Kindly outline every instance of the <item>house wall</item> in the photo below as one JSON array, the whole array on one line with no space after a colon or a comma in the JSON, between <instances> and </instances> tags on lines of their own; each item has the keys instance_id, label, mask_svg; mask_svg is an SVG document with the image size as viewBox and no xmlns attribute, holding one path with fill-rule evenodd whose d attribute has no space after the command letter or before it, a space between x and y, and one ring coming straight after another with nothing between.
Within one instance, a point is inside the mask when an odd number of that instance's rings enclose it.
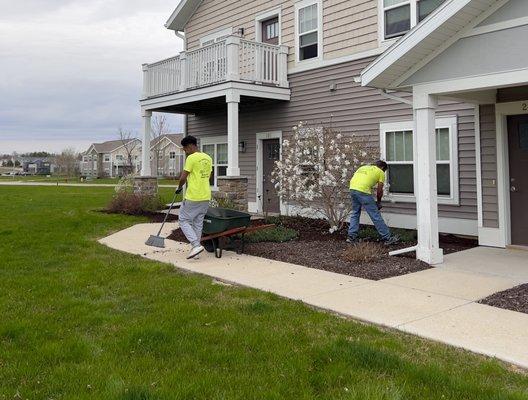
<instances>
[{"instance_id":1,"label":"house wall","mask_svg":"<svg viewBox=\"0 0 528 400\"><path fill-rule=\"evenodd\" d=\"M185 159L185 154L182 149L182 148L178 146L171 142L171 143L160 149L158 154L157 150L152 150L151 169L153 173L159 172L158 174L162 176L179 176L183 168L183 164ZM176 159L172 160L170 158L170 152L176 152ZM157 155L161 155L161 159L156 162Z\"/></svg>"},{"instance_id":2,"label":"house wall","mask_svg":"<svg viewBox=\"0 0 528 400\"><path fill-rule=\"evenodd\" d=\"M480 27L511 20L524 16L528 15L528 2L525 0L510 0L496 12L478 25Z\"/></svg>"},{"instance_id":3,"label":"house wall","mask_svg":"<svg viewBox=\"0 0 528 400\"><path fill-rule=\"evenodd\" d=\"M480 108L480 142L481 158L482 180L482 190L483 224L485 228L499 228L498 212L497 165L497 151L495 105L482 105Z\"/></svg>"},{"instance_id":4,"label":"house wall","mask_svg":"<svg viewBox=\"0 0 528 400\"><path fill-rule=\"evenodd\" d=\"M242 101L240 108L240 140L246 141L247 151L240 154L241 174L249 177L249 202L256 202L256 160L256 133L275 131L282 131L285 139L291 134L291 128L300 121L311 123L330 123L345 134L354 134L367 137L371 145L379 149L379 122L412 120L412 111L410 106L384 97L375 89L362 87L353 80L373 59L364 59L290 75L289 79L292 91L291 101L249 106ZM458 119L458 130L460 198L460 206L439 205L440 217L458 218L477 220L476 169L474 122L474 105L449 102L442 102L437 115L456 115ZM197 137L226 135L226 107L214 112L208 111L196 116L189 117L188 133ZM385 211L402 214L415 214L415 206L411 203L387 204ZM337 92L329 91L332 82L337 84Z\"/></svg>"},{"instance_id":5,"label":"house wall","mask_svg":"<svg viewBox=\"0 0 528 400\"><path fill-rule=\"evenodd\" d=\"M236 0L204 0L186 25L185 30L188 50L194 50L200 46L200 39L208 34L227 28L232 27L234 32L241 28L245 31L244 37L249 40L256 40L255 23L256 16L272 9L281 7L282 37L282 44L290 47L289 63L290 67L295 66L294 48L295 44L295 1L261 0L240 1ZM323 0L323 39L324 59L328 60L368 50L378 48L378 17L377 10L378 0L358 0L354 1L336 0Z\"/></svg>"}]
</instances>

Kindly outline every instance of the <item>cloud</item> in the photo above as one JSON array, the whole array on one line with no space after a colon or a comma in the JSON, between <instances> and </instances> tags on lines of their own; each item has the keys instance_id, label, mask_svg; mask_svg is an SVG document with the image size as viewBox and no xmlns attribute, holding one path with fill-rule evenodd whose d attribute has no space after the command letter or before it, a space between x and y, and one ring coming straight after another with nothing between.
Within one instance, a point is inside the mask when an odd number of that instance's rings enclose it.
<instances>
[{"instance_id":1,"label":"cloud","mask_svg":"<svg viewBox=\"0 0 528 400\"><path fill-rule=\"evenodd\" d=\"M138 102L142 84L141 64L158 60L177 54L182 48L181 40L162 26L177 4L168 0L103 0L84 1L72 0L27 0L16 2L0 0L0 53L2 76L7 78L0 81L0 153L8 152L6 143L22 142L35 140L66 141L70 138L75 141L114 139L119 125L139 132L141 122ZM173 117L170 122L173 130L181 130L181 119Z\"/></svg>"}]
</instances>

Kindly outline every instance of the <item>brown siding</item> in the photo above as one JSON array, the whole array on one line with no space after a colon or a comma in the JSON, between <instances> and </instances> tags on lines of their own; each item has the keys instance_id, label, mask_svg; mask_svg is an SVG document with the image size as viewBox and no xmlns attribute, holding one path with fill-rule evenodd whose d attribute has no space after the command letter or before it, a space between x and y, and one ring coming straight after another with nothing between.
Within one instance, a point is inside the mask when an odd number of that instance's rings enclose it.
<instances>
[{"instance_id":1,"label":"brown siding","mask_svg":"<svg viewBox=\"0 0 528 400\"><path fill-rule=\"evenodd\" d=\"M483 226L490 228L499 228L498 217L498 205L497 174L496 129L495 105L484 105L480 107L481 164L482 166L482 190L483 212Z\"/></svg>"},{"instance_id":2,"label":"brown siding","mask_svg":"<svg viewBox=\"0 0 528 400\"><path fill-rule=\"evenodd\" d=\"M300 121L311 123L332 123L334 127L346 134L355 134L368 137L372 146L379 148L379 125L381 121L412 120L412 111L409 105L382 97L378 90L362 87L354 81L354 76L359 75L361 70L367 66L371 59L347 63L291 75L289 78L292 90L291 102L278 102L267 105L245 106L242 99L240 118L240 140L246 141L248 149L240 158L242 174L249 176L250 201L255 201L255 171L256 143L255 134L261 132L282 131L285 138L290 134L291 128ZM459 132L459 160L460 206L443 205L439 207L441 216L457 218L477 219L476 171L474 121L474 106L444 101L440 106L438 115L457 115ZM215 112L189 118L189 134L200 136L225 135L227 123L225 107ZM398 203L387 207L387 211L408 214L415 214L414 204ZM337 83L337 91L331 92L329 88L332 82Z\"/></svg>"},{"instance_id":3,"label":"brown siding","mask_svg":"<svg viewBox=\"0 0 528 400\"><path fill-rule=\"evenodd\" d=\"M246 1L232 0L204 0L185 27L188 51L199 47L201 38L216 31L230 27L234 29L244 28L246 39L255 40L255 17L264 12L281 7L282 29L282 44L290 46L290 54L289 58L290 66L294 66L295 27L294 7L295 1L263 0L250 0ZM378 21L377 12L377 0L323 0L323 37L324 59L331 59L372 49L378 47L377 25Z\"/></svg>"}]
</instances>

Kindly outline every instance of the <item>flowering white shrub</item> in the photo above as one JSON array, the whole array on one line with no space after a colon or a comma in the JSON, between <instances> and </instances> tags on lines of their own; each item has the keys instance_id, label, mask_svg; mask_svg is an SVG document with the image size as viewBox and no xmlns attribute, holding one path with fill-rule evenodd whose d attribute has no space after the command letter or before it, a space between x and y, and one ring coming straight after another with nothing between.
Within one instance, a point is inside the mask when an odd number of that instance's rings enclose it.
<instances>
[{"instance_id":1,"label":"flowering white shrub","mask_svg":"<svg viewBox=\"0 0 528 400\"><path fill-rule=\"evenodd\" d=\"M272 181L283 200L289 204L312 210L320 217L326 218L330 225L330 233L335 232L341 228L349 215L352 207L349 192L349 182L354 172L362 165L374 162L379 155L368 147L366 140L353 135L343 135L331 127L321 126L311 126L300 123L292 129L292 137L288 140L284 140L282 146L282 158L276 164L272 174Z\"/></svg>"}]
</instances>

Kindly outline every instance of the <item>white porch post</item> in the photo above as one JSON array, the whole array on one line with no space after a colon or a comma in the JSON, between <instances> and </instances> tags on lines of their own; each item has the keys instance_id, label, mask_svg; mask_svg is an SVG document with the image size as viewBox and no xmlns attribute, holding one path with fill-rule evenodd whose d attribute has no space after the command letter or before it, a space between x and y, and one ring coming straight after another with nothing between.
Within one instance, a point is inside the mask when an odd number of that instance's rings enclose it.
<instances>
[{"instance_id":1,"label":"white porch post","mask_svg":"<svg viewBox=\"0 0 528 400\"><path fill-rule=\"evenodd\" d=\"M413 95L413 104L415 121L414 138L414 177L417 214L417 229L418 235L417 258L432 265L443 263L443 251L439 247L438 209L437 194L436 147L435 110L437 106L437 98L427 93L421 93L415 89Z\"/></svg>"},{"instance_id":2,"label":"white porch post","mask_svg":"<svg viewBox=\"0 0 528 400\"><path fill-rule=\"evenodd\" d=\"M278 75L279 87L289 87L287 74L288 66L288 53L289 49L288 46L280 45L279 51L277 59L278 65L277 64Z\"/></svg>"},{"instance_id":3,"label":"white porch post","mask_svg":"<svg viewBox=\"0 0 528 400\"><path fill-rule=\"evenodd\" d=\"M180 84L179 91L184 91L187 89L188 73L187 56L185 51L184 51L180 53Z\"/></svg>"},{"instance_id":4,"label":"white porch post","mask_svg":"<svg viewBox=\"0 0 528 400\"><path fill-rule=\"evenodd\" d=\"M150 153L151 129L151 125L152 111L143 111L142 116L143 121L142 148L142 165L141 176L151 176Z\"/></svg>"},{"instance_id":5,"label":"white porch post","mask_svg":"<svg viewBox=\"0 0 528 400\"><path fill-rule=\"evenodd\" d=\"M143 78L143 99L149 98L148 97L150 93L150 84L148 70L148 64L142 64Z\"/></svg>"},{"instance_id":6,"label":"white porch post","mask_svg":"<svg viewBox=\"0 0 528 400\"><path fill-rule=\"evenodd\" d=\"M227 113L228 137L228 159L227 176L232 177L236 177L240 176L239 159L239 110L240 96L236 91L230 90L226 96L226 100L228 107Z\"/></svg>"},{"instance_id":7,"label":"white porch post","mask_svg":"<svg viewBox=\"0 0 528 400\"><path fill-rule=\"evenodd\" d=\"M241 43L240 37L234 36L228 36L226 39L227 66L227 74L226 81L236 81L240 79L239 55L239 51Z\"/></svg>"}]
</instances>

